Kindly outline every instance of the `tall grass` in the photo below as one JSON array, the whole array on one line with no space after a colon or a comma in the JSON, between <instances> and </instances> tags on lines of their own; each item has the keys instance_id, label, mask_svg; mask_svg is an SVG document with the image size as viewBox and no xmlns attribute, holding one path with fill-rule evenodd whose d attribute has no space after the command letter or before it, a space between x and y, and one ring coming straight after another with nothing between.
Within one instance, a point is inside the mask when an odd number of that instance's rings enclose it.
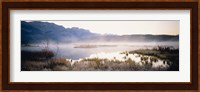
<instances>
[{"instance_id":1,"label":"tall grass","mask_svg":"<svg viewBox=\"0 0 200 92\"><path fill-rule=\"evenodd\" d=\"M55 53L49 50L35 51L37 52L23 51L21 53L22 58L21 69L23 71L164 71L168 70L171 71L175 71L179 70L179 50L177 49L166 47L156 47L152 49L141 49L128 52L131 53L137 53L139 54L151 56L155 58L159 58L163 59L168 60L172 63L169 68L163 67L152 67L152 63L146 63L142 65L138 63L137 64L134 60L128 59L124 62L117 60L112 60L96 58L83 59L80 61L76 62L72 64L72 61L70 60L66 60L65 58L61 58L55 57Z\"/></svg>"},{"instance_id":2,"label":"tall grass","mask_svg":"<svg viewBox=\"0 0 200 92\"><path fill-rule=\"evenodd\" d=\"M25 58L21 57L26 61L23 61L21 70L24 71L152 71L157 70L161 71L162 70L167 70L164 68L159 68L161 69L155 68L154 68L149 64L142 65L142 66L136 63L133 60L129 59L127 61L123 62L115 60L101 59L98 58L84 59L71 65L71 61L67 61L66 59L62 58L51 58L47 60L41 59L37 59L36 56L35 57L35 59L29 58ZM37 52L29 52L25 52L26 54L25 55L36 55L34 54ZM23 51L22 53L24 53Z\"/></svg>"},{"instance_id":3,"label":"tall grass","mask_svg":"<svg viewBox=\"0 0 200 92\"><path fill-rule=\"evenodd\" d=\"M167 61L170 61L170 66L167 70L170 71L178 71L179 69L179 49L176 49L172 47L164 46L156 46L158 47L154 47L153 49L141 49L128 52L131 53L135 53L151 56L156 57L161 59ZM169 62L166 62L168 63L169 63Z\"/></svg>"}]
</instances>

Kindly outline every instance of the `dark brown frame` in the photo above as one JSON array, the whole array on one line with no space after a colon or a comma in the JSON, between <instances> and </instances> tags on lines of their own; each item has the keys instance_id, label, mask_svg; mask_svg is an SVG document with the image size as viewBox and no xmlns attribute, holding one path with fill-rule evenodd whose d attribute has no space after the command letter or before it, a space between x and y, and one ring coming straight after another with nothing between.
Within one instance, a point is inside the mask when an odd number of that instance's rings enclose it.
<instances>
[{"instance_id":1,"label":"dark brown frame","mask_svg":"<svg viewBox=\"0 0 200 92\"><path fill-rule=\"evenodd\" d=\"M3 67L2 71L3 75L2 78L3 90L59 90L63 89L70 90L125 90L140 89L151 90L155 90L153 89L161 90L174 89L179 90L177 89L184 90L197 90L198 88L198 52L195 50L198 50L198 3L194 2L190 2L186 3L182 2L164 2L166 3L158 2L9 2L3 2L2 5L3 6L2 11L2 54L2 67ZM190 49L191 55L191 61L190 59L191 67L191 82L182 83L176 82L165 83L161 82L157 83L158 82L145 82L141 83L129 82L130 83L124 82L94 82L90 83L84 82L80 82L76 83L70 82L61 83L57 82L50 83L44 82L38 83L40 82L34 83L22 83L24 82L16 83L10 82L9 77L10 79L10 69L9 71L10 65L9 67L10 61L10 40L9 19L9 11L12 9L20 10L25 9L50 9L54 10L67 9L75 10L80 9L85 10L83 9L98 10L108 9L117 10L117 9L124 10L138 9L151 10L162 10L166 9L175 10L190 10L191 12L191 31L190 29L191 36L190 41L191 39L191 51Z\"/></svg>"}]
</instances>

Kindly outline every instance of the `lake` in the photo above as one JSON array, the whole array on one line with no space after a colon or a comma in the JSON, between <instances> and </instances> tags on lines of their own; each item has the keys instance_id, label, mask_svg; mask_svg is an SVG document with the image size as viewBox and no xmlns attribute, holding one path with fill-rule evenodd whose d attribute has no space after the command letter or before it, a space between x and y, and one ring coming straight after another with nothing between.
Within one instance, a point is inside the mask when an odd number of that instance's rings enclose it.
<instances>
[{"instance_id":1,"label":"lake","mask_svg":"<svg viewBox=\"0 0 200 92\"><path fill-rule=\"evenodd\" d=\"M138 42L136 43L79 43L63 44L53 45L55 44L50 44L49 47L50 50L54 51L55 54L56 52L56 57L60 57L68 59L77 60L81 58L89 57L93 55L95 55L101 53L106 53L121 52L130 51L138 49L150 49L157 46L173 46L175 48L179 48L179 42L144 42ZM23 51L39 51L43 49L43 46L41 45L37 46L23 47L20 49Z\"/></svg>"}]
</instances>

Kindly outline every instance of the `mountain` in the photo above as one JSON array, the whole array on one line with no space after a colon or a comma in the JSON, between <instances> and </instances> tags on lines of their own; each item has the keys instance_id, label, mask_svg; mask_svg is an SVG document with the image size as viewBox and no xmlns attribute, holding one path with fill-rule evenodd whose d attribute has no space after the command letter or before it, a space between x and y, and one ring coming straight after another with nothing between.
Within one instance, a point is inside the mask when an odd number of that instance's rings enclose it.
<instances>
[{"instance_id":1,"label":"mountain","mask_svg":"<svg viewBox=\"0 0 200 92\"><path fill-rule=\"evenodd\" d=\"M57 25L53 23L36 21L31 22L21 21L21 42L22 44L37 43L42 43L45 41L62 42L66 43L75 42L116 42L139 42L143 41L141 42L163 41L179 41L179 35L138 35L113 35L107 34L109 35L104 35L93 33L88 30L81 28L76 27L68 28L62 27L64 26Z\"/></svg>"},{"instance_id":2,"label":"mountain","mask_svg":"<svg viewBox=\"0 0 200 92\"><path fill-rule=\"evenodd\" d=\"M71 42L80 40L84 38L88 38L89 37L97 35L94 33L92 33L88 30L83 29L76 27L69 28L65 28L62 26L57 25L53 23L43 22L33 21L35 22L29 22L21 21L21 38L22 44L33 43L40 43L44 41L48 40L56 42L58 41L61 42Z\"/></svg>"}]
</instances>

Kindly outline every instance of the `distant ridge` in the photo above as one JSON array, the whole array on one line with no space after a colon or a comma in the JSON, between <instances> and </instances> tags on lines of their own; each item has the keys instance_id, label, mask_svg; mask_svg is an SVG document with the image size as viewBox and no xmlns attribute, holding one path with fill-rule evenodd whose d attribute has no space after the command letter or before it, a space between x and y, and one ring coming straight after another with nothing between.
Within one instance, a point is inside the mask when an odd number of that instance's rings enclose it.
<instances>
[{"instance_id":1,"label":"distant ridge","mask_svg":"<svg viewBox=\"0 0 200 92\"><path fill-rule=\"evenodd\" d=\"M179 35L153 35L149 34L145 35L114 35L108 34L104 35L90 32L90 31L85 29L76 27L68 28L64 28L63 26L57 25L53 23L36 21L31 22L21 21L21 42L22 44L37 43L41 43L47 40L55 42L63 42L67 43L76 42L105 42L103 41L110 42L154 42L173 41L179 41Z\"/></svg>"}]
</instances>

